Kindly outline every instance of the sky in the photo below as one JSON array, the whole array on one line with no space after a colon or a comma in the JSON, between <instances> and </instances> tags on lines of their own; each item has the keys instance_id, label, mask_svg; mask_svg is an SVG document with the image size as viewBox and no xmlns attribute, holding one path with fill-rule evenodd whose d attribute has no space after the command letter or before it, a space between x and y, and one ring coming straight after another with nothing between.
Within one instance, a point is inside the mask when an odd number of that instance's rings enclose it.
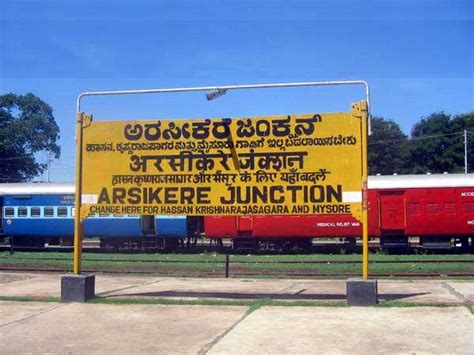
<instances>
[{"instance_id":1,"label":"sky","mask_svg":"<svg viewBox=\"0 0 474 355\"><path fill-rule=\"evenodd\" d=\"M32 92L51 105L61 132L61 158L51 164L50 181L74 181L74 139L76 100L79 93L86 91L182 87L332 80L365 80L371 85L371 114L395 120L407 135L415 123L432 112L444 111L450 115L474 111L474 0L335 0L305 1L271 0L250 1L186 0L154 1L86 0L78 1L0 0L0 95L10 92L21 94ZM355 86L233 91L215 101L206 101L204 93L96 97L83 99L82 111L93 114L94 120L104 120L236 117L281 114L348 111L351 103L364 99L364 88Z\"/></svg>"}]
</instances>

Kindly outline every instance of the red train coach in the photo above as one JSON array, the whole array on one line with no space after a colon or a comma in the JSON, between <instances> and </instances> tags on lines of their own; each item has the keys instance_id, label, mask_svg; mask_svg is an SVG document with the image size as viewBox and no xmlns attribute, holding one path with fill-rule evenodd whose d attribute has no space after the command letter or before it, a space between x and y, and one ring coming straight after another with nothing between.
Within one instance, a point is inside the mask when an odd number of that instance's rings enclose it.
<instances>
[{"instance_id":1,"label":"red train coach","mask_svg":"<svg viewBox=\"0 0 474 355\"><path fill-rule=\"evenodd\" d=\"M463 247L467 247L474 236L474 174L433 174L431 175L411 175L371 176L368 181L369 193L369 236L379 238L381 245L386 247L407 246L410 237L419 237L421 246L430 247L450 247L453 241L459 242ZM327 215L261 216L204 216L204 233L207 238L233 238L235 247L263 242L271 240L277 243L289 243L305 247L310 246L313 238L346 238L353 241L362 234L361 224L350 215L344 214Z\"/></svg>"}]
</instances>

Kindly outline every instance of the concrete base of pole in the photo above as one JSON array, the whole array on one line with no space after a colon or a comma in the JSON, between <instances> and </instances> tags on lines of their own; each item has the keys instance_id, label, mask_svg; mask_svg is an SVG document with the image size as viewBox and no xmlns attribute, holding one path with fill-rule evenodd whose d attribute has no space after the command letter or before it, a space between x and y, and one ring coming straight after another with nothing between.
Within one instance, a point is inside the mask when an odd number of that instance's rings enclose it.
<instances>
[{"instance_id":1,"label":"concrete base of pole","mask_svg":"<svg viewBox=\"0 0 474 355\"><path fill-rule=\"evenodd\" d=\"M377 280L366 280L362 278L351 278L346 281L347 304L350 306L373 306L377 304L378 300Z\"/></svg>"},{"instance_id":2,"label":"concrete base of pole","mask_svg":"<svg viewBox=\"0 0 474 355\"><path fill-rule=\"evenodd\" d=\"M61 278L61 303L80 302L82 303L94 297L95 293L95 275L66 275Z\"/></svg>"}]
</instances>

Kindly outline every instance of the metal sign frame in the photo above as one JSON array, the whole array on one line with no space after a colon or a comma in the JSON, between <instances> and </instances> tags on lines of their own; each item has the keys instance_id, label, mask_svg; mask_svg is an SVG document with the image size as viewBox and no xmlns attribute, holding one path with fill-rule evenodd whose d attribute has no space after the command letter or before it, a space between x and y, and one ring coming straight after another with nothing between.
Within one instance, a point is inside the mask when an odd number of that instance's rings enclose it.
<instances>
[{"instance_id":1,"label":"metal sign frame","mask_svg":"<svg viewBox=\"0 0 474 355\"><path fill-rule=\"evenodd\" d=\"M367 187L368 164L367 157L367 137L371 134L370 117L370 92L368 82L361 80L347 80L343 81L326 81L304 82L261 84L217 86L189 87L185 88L169 88L134 90L100 91L84 92L79 94L77 98L76 123L76 179L74 227L74 251L73 274L80 275L81 271L83 228L81 220L82 194L82 159L83 131L84 125L90 122L91 116L81 112L81 102L84 97L91 96L125 95L194 92L201 91L226 92L232 90L255 89L303 87L361 85L365 87L365 99L367 106L367 120L362 120L362 197L363 250L363 258L362 275L364 279L368 279L368 210Z\"/></svg>"}]
</instances>

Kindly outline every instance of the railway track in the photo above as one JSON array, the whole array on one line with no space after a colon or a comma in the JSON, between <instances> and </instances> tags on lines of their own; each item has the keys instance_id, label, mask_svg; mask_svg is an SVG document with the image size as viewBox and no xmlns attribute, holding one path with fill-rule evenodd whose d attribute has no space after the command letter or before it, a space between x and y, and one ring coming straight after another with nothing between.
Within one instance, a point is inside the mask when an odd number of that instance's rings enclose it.
<instances>
[{"instance_id":1,"label":"railway track","mask_svg":"<svg viewBox=\"0 0 474 355\"><path fill-rule=\"evenodd\" d=\"M225 263L225 260L172 260L164 259L166 260L134 259L113 259L91 258L84 257L84 260L89 262L128 263L148 263L152 264L169 263L211 264L221 264ZM361 264L362 260L313 260L303 261L305 260L291 261L286 260L278 261L261 261L239 260L235 261L231 260L229 264L253 264L297 264L301 265L310 264ZM424 259L422 260L386 260L370 261L370 264L398 264L429 263L472 263L474 268L474 259L454 259L450 260L428 259ZM41 261L69 261L70 259L54 257L49 258L41 258L35 259ZM32 260L31 257L15 257L14 260ZM0 256L0 260L10 258Z\"/></svg>"},{"instance_id":2,"label":"railway track","mask_svg":"<svg viewBox=\"0 0 474 355\"><path fill-rule=\"evenodd\" d=\"M224 277L224 268L211 271L170 270L157 269L149 270L139 270L129 269L125 270L115 269L88 269L86 268L81 271L84 273L107 274L154 275L168 277L176 276L195 277ZM352 272L316 272L312 271L304 272L300 271L294 272L254 271L232 269L230 273L232 277L291 277L300 277L304 278L319 277L331 278L348 277L355 277L360 276L360 273ZM371 277L412 277L416 278L437 277L474 277L474 270L472 271L458 271L436 272L371 272ZM0 271L19 272L50 273L68 273L72 271L70 268L42 268L20 267L10 267L0 266Z\"/></svg>"},{"instance_id":3,"label":"railway track","mask_svg":"<svg viewBox=\"0 0 474 355\"><path fill-rule=\"evenodd\" d=\"M226 266L226 260L193 260L157 259L153 260L147 259L108 259L90 257L83 261L98 263L105 263L104 267L83 268L83 272L88 273L119 274L133 274L171 276L214 277L221 277L225 275L225 269L230 270L230 274L235 277L323 277L327 278L336 277L351 277L360 275L359 270L342 270L338 271L322 270L311 270L311 265L352 265L357 266L361 265L361 260L259 260L232 260L228 257L229 262ZM400 271L372 271L371 275L375 277L474 277L474 259L428 259L419 260L386 260L370 261L372 267L378 264L393 264L398 265L405 264L411 264L415 267L428 264L465 264L459 270L443 270L443 266L439 267L440 271L422 271L418 270ZM62 273L71 271L71 265L32 266L28 265L13 265L14 262L32 260L45 263L70 262L70 259L58 257L50 257L33 259L29 257L22 257L0 256L0 261L5 261L0 267L0 271L15 271L49 273ZM308 264L308 268L290 270L270 269L277 265L300 266ZM255 266L268 266L268 269L262 268L250 269ZM205 265L205 269L199 268L198 264ZM127 262L127 266L119 265ZM182 264L190 264L183 268Z\"/></svg>"}]
</instances>

